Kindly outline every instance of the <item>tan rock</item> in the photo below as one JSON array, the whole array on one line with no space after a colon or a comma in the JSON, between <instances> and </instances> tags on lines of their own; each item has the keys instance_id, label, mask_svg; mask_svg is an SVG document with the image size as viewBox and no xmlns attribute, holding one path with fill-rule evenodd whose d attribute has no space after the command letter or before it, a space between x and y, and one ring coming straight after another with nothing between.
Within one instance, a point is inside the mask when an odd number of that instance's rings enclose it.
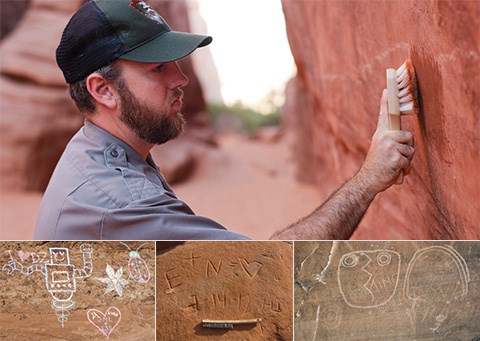
<instances>
[{"instance_id":1,"label":"tan rock","mask_svg":"<svg viewBox=\"0 0 480 341\"><path fill-rule=\"evenodd\" d=\"M480 242L397 242L381 241L377 242L345 241L327 242L295 242L294 269L295 273L294 302L295 340L414 340L429 339L470 340L479 335L480 323L475 312L480 303L480 293L477 289L479 282L480 266L476 260L480 255Z\"/></svg>"},{"instance_id":2,"label":"tan rock","mask_svg":"<svg viewBox=\"0 0 480 341\"><path fill-rule=\"evenodd\" d=\"M30 83L19 82L0 75L0 109L2 117L0 125L0 139L2 146L0 161L1 186L5 189L40 190L45 188L56 164L68 141L83 123L83 117L77 111L63 88L43 87Z\"/></svg>"},{"instance_id":3,"label":"tan rock","mask_svg":"<svg viewBox=\"0 0 480 341\"><path fill-rule=\"evenodd\" d=\"M36 0L32 2L29 8L15 29L8 37L3 40L1 45L2 55L2 60L0 66L0 73L6 75L26 81L49 86L65 87L65 82L62 74L55 61L55 51L62 34L64 28L73 12L83 2L79 0L69 1Z\"/></svg>"},{"instance_id":4,"label":"tan rock","mask_svg":"<svg viewBox=\"0 0 480 341\"><path fill-rule=\"evenodd\" d=\"M282 242L190 242L172 247L172 243L157 243L157 340L292 340L291 294L292 290L291 263L292 244ZM203 327L202 320L244 320L261 318L261 322L238 325L231 329L213 329Z\"/></svg>"}]
</instances>

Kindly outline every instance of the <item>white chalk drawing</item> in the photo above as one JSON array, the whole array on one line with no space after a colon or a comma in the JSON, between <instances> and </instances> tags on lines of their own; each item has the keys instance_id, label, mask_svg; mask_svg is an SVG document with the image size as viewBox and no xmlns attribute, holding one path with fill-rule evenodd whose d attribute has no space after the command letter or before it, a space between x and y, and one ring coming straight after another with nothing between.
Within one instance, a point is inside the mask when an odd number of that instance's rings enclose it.
<instances>
[{"instance_id":1,"label":"white chalk drawing","mask_svg":"<svg viewBox=\"0 0 480 341\"><path fill-rule=\"evenodd\" d=\"M318 305L316 311L316 319L315 330L312 341L314 341L316 340L317 330L318 332L318 327L320 316L320 305Z\"/></svg>"},{"instance_id":2,"label":"white chalk drawing","mask_svg":"<svg viewBox=\"0 0 480 341\"><path fill-rule=\"evenodd\" d=\"M33 264L30 266L25 266L19 262L13 261L8 263L3 266L2 271L4 271L9 275L13 275L15 271L17 271L24 275L30 275L34 273L35 272L40 272L45 275L45 264Z\"/></svg>"},{"instance_id":3,"label":"white chalk drawing","mask_svg":"<svg viewBox=\"0 0 480 341\"><path fill-rule=\"evenodd\" d=\"M458 310L457 306L465 299L468 293L468 285L470 281L469 269L463 257L452 247L437 245L421 249L416 251L407 268L404 286L404 296L413 303L410 309L410 321L414 330L431 331L434 335L439 336L443 333L448 333L448 324L454 321Z\"/></svg>"},{"instance_id":4,"label":"white chalk drawing","mask_svg":"<svg viewBox=\"0 0 480 341\"><path fill-rule=\"evenodd\" d=\"M327 285L327 279L330 277L326 274L332 266L332 261L337 245L337 241L332 241L329 254L326 260L320 244L316 245L305 257L296 268L296 275L298 279L296 282L304 292L308 292L314 289L319 284ZM321 271L317 273L311 273L310 269L307 274L304 268L305 267L309 269L315 268L321 268ZM325 261L325 265L321 264Z\"/></svg>"},{"instance_id":5,"label":"white chalk drawing","mask_svg":"<svg viewBox=\"0 0 480 341\"><path fill-rule=\"evenodd\" d=\"M31 261L28 261L33 264L37 264L48 263L45 259L47 254L45 253L47 252L32 252L20 250L17 253L21 263L26 263L29 258L31 258ZM7 250L3 252L10 254L9 255L10 257L10 262L14 262L15 258L12 254L13 250Z\"/></svg>"},{"instance_id":6,"label":"white chalk drawing","mask_svg":"<svg viewBox=\"0 0 480 341\"><path fill-rule=\"evenodd\" d=\"M328 284L325 281L325 275L327 270L331 263L332 256L337 245L337 241L333 241L332 244L329 254L326 266L324 268L321 272L320 274L315 275L315 277L314 277L316 281L325 285L326 284Z\"/></svg>"},{"instance_id":7,"label":"white chalk drawing","mask_svg":"<svg viewBox=\"0 0 480 341\"><path fill-rule=\"evenodd\" d=\"M70 264L69 248L50 248L50 263L45 265L45 270L46 288L53 298L52 305L55 309L58 320L63 327L71 310L75 303L72 299L73 295L76 291L76 279L85 278L89 277L92 273L93 267L91 255L93 250L90 244L82 244L79 249L83 255L84 264L82 269L77 269L74 265Z\"/></svg>"},{"instance_id":8,"label":"white chalk drawing","mask_svg":"<svg viewBox=\"0 0 480 341\"><path fill-rule=\"evenodd\" d=\"M106 272L108 277L100 278L95 278L103 283L108 284L106 289L105 294L114 291L118 294L119 298L123 296L123 287L128 284L128 280L121 278L123 274L123 268L121 267L116 272L108 263L106 266Z\"/></svg>"},{"instance_id":9,"label":"white chalk drawing","mask_svg":"<svg viewBox=\"0 0 480 341\"><path fill-rule=\"evenodd\" d=\"M129 256L130 258L128 264L128 268L130 277L135 281L141 283L147 283L150 279L150 272L146 262L139 254L139 251L142 246L146 244L146 243L141 244L134 252L127 244L121 242L120 243L128 248L129 252Z\"/></svg>"},{"instance_id":10,"label":"white chalk drawing","mask_svg":"<svg viewBox=\"0 0 480 341\"><path fill-rule=\"evenodd\" d=\"M121 320L121 312L116 306L112 306L107 309L105 313L97 309L89 309L87 312L87 320L91 323L108 339L110 335L118 325Z\"/></svg>"},{"instance_id":11,"label":"white chalk drawing","mask_svg":"<svg viewBox=\"0 0 480 341\"><path fill-rule=\"evenodd\" d=\"M91 275L93 268L91 255L93 251L91 244L81 244L80 251L83 255L83 268L78 269L74 265L70 263L69 250L68 248L53 247L49 248L50 254L50 262L44 263L43 256L44 252L19 252L19 257L24 261L31 256L33 261L40 261L43 263L35 263L29 266L25 266L19 262L12 260L5 264L2 270L7 272L7 274L12 275L17 271L24 275L30 275L36 272L42 273L45 277L47 291L51 294L53 300L51 304L56 313L58 321L63 327L75 303L72 299L73 295L76 291L76 279L86 278Z\"/></svg>"},{"instance_id":12,"label":"white chalk drawing","mask_svg":"<svg viewBox=\"0 0 480 341\"><path fill-rule=\"evenodd\" d=\"M373 308L381 306L385 304L395 295L399 279L400 265L401 262L399 253L389 250L381 250L365 251L361 250L344 254L339 261L337 276L339 288L342 296L347 305L357 308Z\"/></svg>"},{"instance_id":13,"label":"white chalk drawing","mask_svg":"<svg viewBox=\"0 0 480 341\"><path fill-rule=\"evenodd\" d=\"M12 255L13 250L6 250L5 253L8 253L10 259L7 264L5 264L1 270L7 272L7 274L12 275L15 271L19 271L22 275L30 275L36 272L40 272L45 273L44 265L49 261L45 261L46 252L32 252L20 250L17 253L19 261L16 260L16 256ZM26 266L25 262L31 264L30 266ZM31 261L28 259L31 258Z\"/></svg>"}]
</instances>

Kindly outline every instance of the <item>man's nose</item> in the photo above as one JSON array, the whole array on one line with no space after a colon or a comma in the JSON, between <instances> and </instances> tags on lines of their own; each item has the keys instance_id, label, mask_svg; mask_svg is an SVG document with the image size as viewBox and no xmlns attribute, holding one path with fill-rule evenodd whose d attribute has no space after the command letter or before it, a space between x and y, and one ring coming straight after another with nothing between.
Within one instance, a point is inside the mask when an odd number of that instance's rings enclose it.
<instances>
[{"instance_id":1,"label":"man's nose","mask_svg":"<svg viewBox=\"0 0 480 341\"><path fill-rule=\"evenodd\" d=\"M173 72L174 76L172 81L171 88L181 88L185 86L189 83L189 79L188 78L183 72L177 62L174 62L173 67Z\"/></svg>"}]
</instances>

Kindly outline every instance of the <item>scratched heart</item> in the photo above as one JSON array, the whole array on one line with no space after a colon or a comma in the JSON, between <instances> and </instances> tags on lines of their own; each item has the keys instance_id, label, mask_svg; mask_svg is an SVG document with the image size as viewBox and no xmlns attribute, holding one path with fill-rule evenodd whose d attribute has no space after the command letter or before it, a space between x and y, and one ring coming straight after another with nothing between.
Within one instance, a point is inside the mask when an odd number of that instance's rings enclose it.
<instances>
[{"instance_id":1,"label":"scratched heart","mask_svg":"<svg viewBox=\"0 0 480 341\"><path fill-rule=\"evenodd\" d=\"M112 306L107 309L105 313L101 312L100 310L94 309L89 309L87 312L87 317L90 322L96 327L108 338L113 331L118 325L121 319L121 313L119 309L113 306Z\"/></svg>"},{"instance_id":2,"label":"scratched heart","mask_svg":"<svg viewBox=\"0 0 480 341\"><path fill-rule=\"evenodd\" d=\"M251 278L255 277L263 265L260 263L255 261L251 262L249 262L245 259L240 259L242 265L244 269L248 274Z\"/></svg>"}]
</instances>

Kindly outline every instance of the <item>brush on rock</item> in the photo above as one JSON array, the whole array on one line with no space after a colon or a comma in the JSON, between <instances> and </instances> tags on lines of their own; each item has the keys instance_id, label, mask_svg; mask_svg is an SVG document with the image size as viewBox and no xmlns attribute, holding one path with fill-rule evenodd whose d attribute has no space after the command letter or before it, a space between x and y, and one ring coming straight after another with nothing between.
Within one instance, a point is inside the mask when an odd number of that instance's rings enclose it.
<instances>
[{"instance_id":1,"label":"brush on rock","mask_svg":"<svg viewBox=\"0 0 480 341\"><path fill-rule=\"evenodd\" d=\"M405 115L412 114L418 114L419 112L417 89L417 82L414 68L410 59L407 59L397 70L393 69L387 69L386 72L388 96L388 112L389 130L401 130L401 114ZM402 172L396 182L398 184L403 183L403 172Z\"/></svg>"}]
</instances>

